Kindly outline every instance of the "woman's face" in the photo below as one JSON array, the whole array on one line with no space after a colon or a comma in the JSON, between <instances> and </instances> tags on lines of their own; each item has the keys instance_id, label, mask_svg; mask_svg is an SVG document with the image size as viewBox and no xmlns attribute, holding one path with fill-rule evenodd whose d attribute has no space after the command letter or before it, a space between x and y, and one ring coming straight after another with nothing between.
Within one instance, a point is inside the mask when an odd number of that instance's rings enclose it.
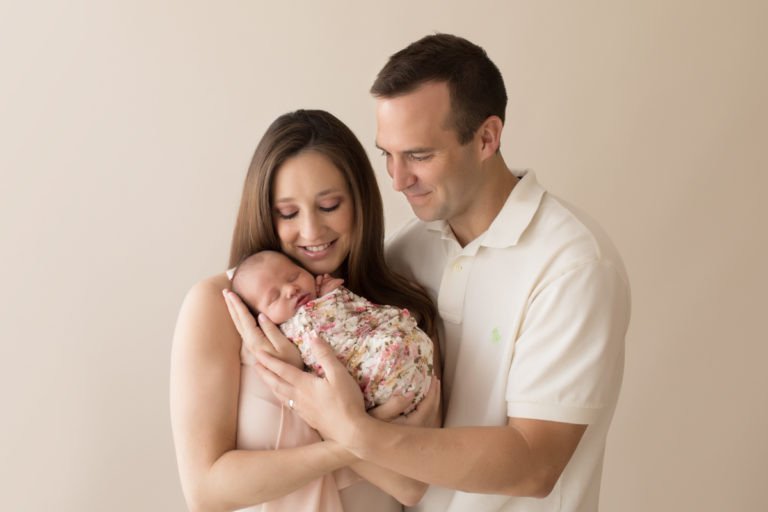
<instances>
[{"instance_id":1,"label":"woman's face","mask_svg":"<svg viewBox=\"0 0 768 512\"><path fill-rule=\"evenodd\" d=\"M276 172L272 182L273 216L282 251L299 262L313 274L335 274L347 257L350 251L354 210L353 200L344 176L325 156L313 151L306 151L288 159Z\"/></svg>"}]
</instances>

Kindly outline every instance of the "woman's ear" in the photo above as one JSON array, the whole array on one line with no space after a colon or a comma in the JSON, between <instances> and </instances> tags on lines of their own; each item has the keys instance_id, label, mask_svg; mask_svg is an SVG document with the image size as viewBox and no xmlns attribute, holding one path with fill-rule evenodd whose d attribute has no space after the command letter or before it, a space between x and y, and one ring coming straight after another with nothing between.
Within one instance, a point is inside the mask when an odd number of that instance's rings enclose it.
<instances>
[{"instance_id":1,"label":"woman's ear","mask_svg":"<svg viewBox=\"0 0 768 512\"><path fill-rule=\"evenodd\" d=\"M498 116L492 115L487 118L481 125L478 130L479 138L480 136L480 152L483 160L495 154L500 146L500 139L503 127L503 123Z\"/></svg>"}]
</instances>

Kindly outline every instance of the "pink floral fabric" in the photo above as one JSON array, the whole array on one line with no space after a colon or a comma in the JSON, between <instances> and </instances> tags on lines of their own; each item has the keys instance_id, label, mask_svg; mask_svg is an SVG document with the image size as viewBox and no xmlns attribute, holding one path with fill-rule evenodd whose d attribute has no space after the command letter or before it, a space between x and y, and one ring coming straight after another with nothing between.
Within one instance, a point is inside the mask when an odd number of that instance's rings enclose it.
<instances>
[{"instance_id":1,"label":"pink floral fabric","mask_svg":"<svg viewBox=\"0 0 768 512\"><path fill-rule=\"evenodd\" d=\"M386 402L391 396L413 394L411 404L405 412L411 411L427 392L433 372L433 348L431 339L420 329L407 310L390 306L374 304L343 287L339 288L305 305L291 318L279 327L299 348L305 363L313 372L322 375L322 371L309 350L309 336L313 332L330 344L339 359L357 380L363 393L366 409Z\"/></svg>"}]
</instances>

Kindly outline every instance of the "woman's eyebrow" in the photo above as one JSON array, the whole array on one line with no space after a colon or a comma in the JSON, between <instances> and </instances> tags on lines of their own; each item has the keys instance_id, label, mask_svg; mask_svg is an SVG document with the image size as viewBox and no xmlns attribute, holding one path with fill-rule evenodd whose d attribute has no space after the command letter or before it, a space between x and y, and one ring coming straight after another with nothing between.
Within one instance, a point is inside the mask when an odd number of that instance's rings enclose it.
<instances>
[{"instance_id":1,"label":"woman's eyebrow","mask_svg":"<svg viewBox=\"0 0 768 512\"><path fill-rule=\"evenodd\" d=\"M335 188L326 189L321 191L316 194L316 197L326 196L332 194L341 192L341 189ZM273 201L277 204L294 202L296 200L292 197L281 197L283 198L278 198Z\"/></svg>"},{"instance_id":2,"label":"woman's eyebrow","mask_svg":"<svg viewBox=\"0 0 768 512\"><path fill-rule=\"evenodd\" d=\"M327 189L320 192L315 196L325 196L330 194L337 193L341 192L341 190L336 188L330 188L332 189Z\"/></svg>"}]
</instances>

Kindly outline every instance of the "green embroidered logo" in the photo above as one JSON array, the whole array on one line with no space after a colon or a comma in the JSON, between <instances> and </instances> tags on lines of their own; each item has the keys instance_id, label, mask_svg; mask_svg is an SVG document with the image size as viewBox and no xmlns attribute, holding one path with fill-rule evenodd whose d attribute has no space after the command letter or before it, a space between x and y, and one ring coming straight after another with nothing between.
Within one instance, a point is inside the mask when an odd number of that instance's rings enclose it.
<instances>
[{"instance_id":1,"label":"green embroidered logo","mask_svg":"<svg viewBox=\"0 0 768 512\"><path fill-rule=\"evenodd\" d=\"M499 331L497 327L495 327L492 331L492 343L496 345L498 345L501 339L501 337Z\"/></svg>"}]
</instances>

